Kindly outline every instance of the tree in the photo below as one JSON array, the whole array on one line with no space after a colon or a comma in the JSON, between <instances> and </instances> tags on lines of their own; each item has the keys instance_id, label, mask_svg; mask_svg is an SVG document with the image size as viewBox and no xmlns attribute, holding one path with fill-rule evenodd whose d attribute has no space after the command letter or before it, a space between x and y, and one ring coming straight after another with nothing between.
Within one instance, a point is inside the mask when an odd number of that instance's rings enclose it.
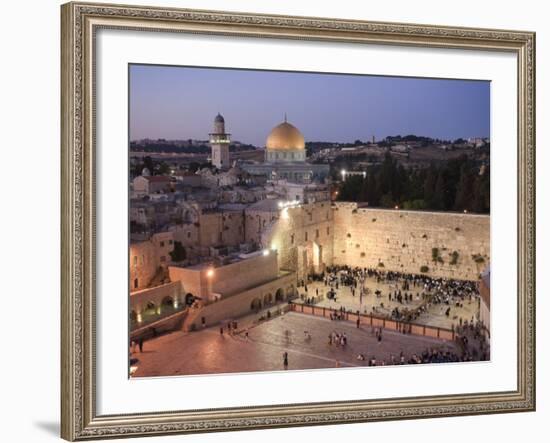
<instances>
[{"instance_id":1,"label":"tree","mask_svg":"<svg viewBox=\"0 0 550 443\"><path fill-rule=\"evenodd\" d=\"M424 200L430 208L432 205L434 200L434 196L435 188L437 177L435 167L432 163L427 171L426 177L424 181L424 193L423 191Z\"/></svg>"},{"instance_id":2,"label":"tree","mask_svg":"<svg viewBox=\"0 0 550 443\"><path fill-rule=\"evenodd\" d=\"M458 184L455 198L454 209L460 211L467 210L471 210L472 196L472 181L469 173L466 164L463 164L461 168L460 178Z\"/></svg>"},{"instance_id":3,"label":"tree","mask_svg":"<svg viewBox=\"0 0 550 443\"><path fill-rule=\"evenodd\" d=\"M432 209L441 210L445 209L445 195L446 191L445 186L445 180L444 175L441 170L438 174L433 196L433 200L431 205Z\"/></svg>"},{"instance_id":4,"label":"tree","mask_svg":"<svg viewBox=\"0 0 550 443\"><path fill-rule=\"evenodd\" d=\"M174 242L174 247L173 251L169 252L172 259L172 261L177 262L182 261L186 259L186 251L181 242L177 241Z\"/></svg>"}]
</instances>

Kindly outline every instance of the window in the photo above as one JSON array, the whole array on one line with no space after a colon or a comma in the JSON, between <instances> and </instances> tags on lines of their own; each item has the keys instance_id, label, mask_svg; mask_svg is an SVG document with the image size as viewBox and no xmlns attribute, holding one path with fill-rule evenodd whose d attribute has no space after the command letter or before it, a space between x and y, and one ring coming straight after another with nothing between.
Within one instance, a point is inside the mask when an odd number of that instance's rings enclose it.
<instances>
[{"instance_id":1,"label":"window","mask_svg":"<svg viewBox=\"0 0 550 443\"><path fill-rule=\"evenodd\" d=\"M327 226L326 231L327 235L330 235L330 227Z\"/></svg>"},{"instance_id":2,"label":"window","mask_svg":"<svg viewBox=\"0 0 550 443\"><path fill-rule=\"evenodd\" d=\"M316 238L319 238L319 231L320 230L316 229Z\"/></svg>"},{"instance_id":3,"label":"window","mask_svg":"<svg viewBox=\"0 0 550 443\"><path fill-rule=\"evenodd\" d=\"M137 289L139 286L137 277L134 281L134 289Z\"/></svg>"},{"instance_id":4,"label":"window","mask_svg":"<svg viewBox=\"0 0 550 443\"><path fill-rule=\"evenodd\" d=\"M313 219L313 215L311 211L309 214L309 221L311 222Z\"/></svg>"},{"instance_id":5,"label":"window","mask_svg":"<svg viewBox=\"0 0 550 443\"><path fill-rule=\"evenodd\" d=\"M189 230L187 233L187 237L188 239L191 238L191 233Z\"/></svg>"},{"instance_id":6,"label":"window","mask_svg":"<svg viewBox=\"0 0 550 443\"><path fill-rule=\"evenodd\" d=\"M161 241L160 243L160 247L164 247L164 241Z\"/></svg>"},{"instance_id":7,"label":"window","mask_svg":"<svg viewBox=\"0 0 550 443\"><path fill-rule=\"evenodd\" d=\"M163 263L166 261L166 257L165 256L161 256L160 258L160 262Z\"/></svg>"},{"instance_id":8,"label":"window","mask_svg":"<svg viewBox=\"0 0 550 443\"><path fill-rule=\"evenodd\" d=\"M138 257L136 256L133 257L133 262L134 266L137 266L138 262Z\"/></svg>"},{"instance_id":9,"label":"window","mask_svg":"<svg viewBox=\"0 0 550 443\"><path fill-rule=\"evenodd\" d=\"M294 234L291 234L291 244L294 244Z\"/></svg>"},{"instance_id":10,"label":"window","mask_svg":"<svg viewBox=\"0 0 550 443\"><path fill-rule=\"evenodd\" d=\"M168 243L170 245L174 244L173 243L173 240L169 240Z\"/></svg>"},{"instance_id":11,"label":"window","mask_svg":"<svg viewBox=\"0 0 550 443\"><path fill-rule=\"evenodd\" d=\"M305 240L307 243L308 239L308 233L306 230L305 235Z\"/></svg>"}]
</instances>

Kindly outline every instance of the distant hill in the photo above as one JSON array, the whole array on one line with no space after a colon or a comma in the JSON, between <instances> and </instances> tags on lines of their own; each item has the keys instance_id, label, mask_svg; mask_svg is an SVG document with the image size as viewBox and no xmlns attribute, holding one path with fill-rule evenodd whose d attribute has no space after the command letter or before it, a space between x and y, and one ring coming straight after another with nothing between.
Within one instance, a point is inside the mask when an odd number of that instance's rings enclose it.
<instances>
[{"instance_id":1,"label":"distant hill","mask_svg":"<svg viewBox=\"0 0 550 443\"><path fill-rule=\"evenodd\" d=\"M157 140L143 140L130 142L130 152L172 153L201 154L206 154L210 153L211 149L207 141L195 140L170 140L161 139ZM229 147L230 152L252 151L257 149L255 146L238 142L232 142Z\"/></svg>"}]
</instances>

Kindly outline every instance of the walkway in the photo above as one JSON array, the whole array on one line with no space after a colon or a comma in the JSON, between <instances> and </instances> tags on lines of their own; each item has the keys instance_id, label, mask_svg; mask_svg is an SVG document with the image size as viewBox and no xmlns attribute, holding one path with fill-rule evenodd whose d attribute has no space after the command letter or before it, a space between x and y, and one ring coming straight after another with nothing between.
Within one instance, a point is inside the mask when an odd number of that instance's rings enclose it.
<instances>
[{"instance_id":1,"label":"walkway","mask_svg":"<svg viewBox=\"0 0 550 443\"><path fill-rule=\"evenodd\" d=\"M192 333L176 332L144 342L143 353L133 353L132 357L139 359L134 377L224 373L284 370L281 357L285 351L289 354L289 370L331 368L338 366L366 366L369 358L376 357L377 361L390 360L391 355L398 357L401 350L408 357L414 353L420 353L430 347L447 349L459 352L454 342L446 342L432 338L406 335L391 331L384 331L382 342L378 342L370 327L357 328L349 322L337 321L291 312L282 316L260 323L249 329L247 339L244 331L236 336L220 335L219 328L209 328ZM349 344L345 347L328 344L328 334L333 331L347 334ZM361 353L368 359L360 362L356 356ZM312 339L308 339L304 331L310 334Z\"/></svg>"}]
</instances>

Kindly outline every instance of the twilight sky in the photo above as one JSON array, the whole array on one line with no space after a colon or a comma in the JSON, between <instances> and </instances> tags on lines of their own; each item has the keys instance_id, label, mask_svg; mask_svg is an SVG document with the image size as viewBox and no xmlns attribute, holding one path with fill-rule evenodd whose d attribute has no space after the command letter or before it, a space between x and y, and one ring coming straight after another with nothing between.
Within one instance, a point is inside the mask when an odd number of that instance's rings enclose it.
<instances>
[{"instance_id":1,"label":"twilight sky","mask_svg":"<svg viewBox=\"0 0 550 443\"><path fill-rule=\"evenodd\" d=\"M351 142L357 139L368 140L374 135L378 140L389 135L414 134L446 139L474 137L488 137L490 133L490 83L486 81L445 80L354 75L280 72L137 65L130 65L130 139L152 138L179 139L207 139L215 116L219 112L225 117L226 131L232 134L232 139L262 147L270 130L282 121L286 111L289 122L299 128L307 141Z\"/></svg>"}]
</instances>

